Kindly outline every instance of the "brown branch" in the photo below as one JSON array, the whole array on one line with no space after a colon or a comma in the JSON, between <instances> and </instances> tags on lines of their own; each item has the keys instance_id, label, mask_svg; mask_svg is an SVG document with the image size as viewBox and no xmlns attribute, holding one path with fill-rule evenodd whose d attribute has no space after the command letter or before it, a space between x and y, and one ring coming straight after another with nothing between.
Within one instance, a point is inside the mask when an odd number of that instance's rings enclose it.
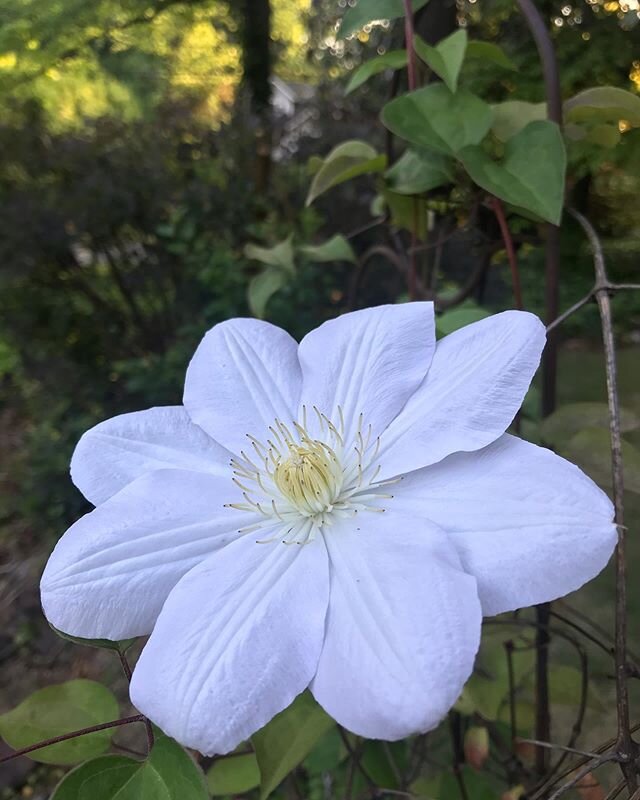
<instances>
[{"instance_id":1,"label":"brown branch","mask_svg":"<svg viewBox=\"0 0 640 800\"><path fill-rule=\"evenodd\" d=\"M581 780L606 763L620 760L618 754L611 752L596 757L586 764L582 769L578 770L571 780L559 787L554 793L549 796L548 800L556 800L580 783Z\"/></svg>"},{"instance_id":2,"label":"brown branch","mask_svg":"<svg viewBox=\"0 0 640 800\"><path fill-rule=\"evenodd\" d=\"M0 759L0 763L3 763L46 747L96 732L126 725L137 722L145 722L144 715L137 715L96 725L78 730L42 741L16 751L11 754Z\"/></svg>"}]
</instances>

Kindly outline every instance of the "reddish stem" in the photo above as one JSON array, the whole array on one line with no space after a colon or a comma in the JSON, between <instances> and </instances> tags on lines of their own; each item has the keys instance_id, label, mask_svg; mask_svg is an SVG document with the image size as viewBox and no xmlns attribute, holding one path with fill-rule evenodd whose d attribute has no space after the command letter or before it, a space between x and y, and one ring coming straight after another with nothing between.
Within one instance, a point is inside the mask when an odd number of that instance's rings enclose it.
<instances>
[{"instance_id":1,"label":"reddish stem","mask_svg":"<svg viewBox=\"0 0 640 800\"><path fill-rule=\"evenodd\" d=\"M119 719L78 730L42 741L30 746L20 749L11 754L0 759L0 763L3 763L37 750L65 741L96 732L137 722L145 722L145 717L142 715L136 715L130 717Z\"/></svg>"},{"instance_id":2,"label":"reddish stem","mask_svg":"<svg viewBox=\"0 0 640 800\"><path fill-rule=\"evenodd\" d=\"M515 305L518 310L524 310L519 270L515 248L502 203L497 197L492 196L490 201L500 228L511 271L513 290Z\"/></svg>"},{"instance_id":3,"label":"reddish stem","mask_svg":"<svg viewBox=\"0 0 640 800\"><path fill-rule=\"evenodd\" d=\"M414 24L412 4L412 0L403 0L405 13L405 39L408 63L407 66L409 91L414 91L417 87L417 73L416 56L413 43L414 39Z\"/></svg>"}]
</instances>

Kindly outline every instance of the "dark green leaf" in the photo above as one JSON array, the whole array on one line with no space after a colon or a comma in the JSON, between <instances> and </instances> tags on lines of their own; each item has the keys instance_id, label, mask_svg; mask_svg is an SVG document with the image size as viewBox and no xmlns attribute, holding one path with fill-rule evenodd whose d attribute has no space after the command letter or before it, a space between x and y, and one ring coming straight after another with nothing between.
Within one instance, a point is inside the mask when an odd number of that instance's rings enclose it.
<instances>
[{"instance_id":1,"label":"dark green leaf","mask_svg":"<svg viewBox=\"0 0 640 800\"><path fill-rule=\"evenodd\" d=\"M315 745L335 723L315 701L309 692L305 692L296 698L292 704L252 737L261 776L261 800L265 799L297 765L307 757Z\"/></svg>"},{"instance_id":2,"label":"dark green leaf","mask_svg":"<svg viewBox=\"0 0 640 800\"><path fill-rule=\"evenodd\" d=\"M460 155L463 165L476 184L512 205L530 212L542 219L558 224L561 218L564 194L566 155L563 139L558 126L550 121L538 121L531 123L507 142L505 146L504 158L499 162L492 160L481 147L468 147Z\"/></svg>"},{"instance_id":3,"label":"dark green leaf","mask_svg":"<svg viewBox=\"0 0 640 800\"><path fill-rule=\"evenodd\" d=\"M363 28L368 22L375 20L393 19L404 16L404 5L403 0L358 0L356 5L347 9L343 17L337 36L342 39ZM427 4L428 0L413 0L412 7L415 12Z\"/></svg>"},{"instance_id":4,"label":"dark green leaf","mask_svg":"<svg viewBox=\"0 0 640 800\"><path fill-rule=\"evenodd\" d=\"M638 95L617 87L608 86L590 88L581 92L564 103L564 114L568 122L596 121L603 122L617 122L621 119L626 120L631 126L640 126L640 99Z\"/></svg>"},{"instance_id":5,"label":"dark green leaf","mask_svg":"<svg viewBox=\"0 0 640 800\"><path fill-rule=\"evenodd\" d=\"M420 151L409 149L400 158L387 172L385 176L390 189L399 194L419 194L449 183L453 180L453 163L444 155L431 151Z\"/></svg>"},{"instance_id":6,"label":"dark green leaf","mask_svg":"<svg viewBox=\"0 0 640 800\"><path fill-rule=\"evenodd\" d=\"M541 424L541 433L544 441L548 444L558 447L567 442L577 433L586 428L602 428L608 431L609 423L609 412L608 405L603 402L581 402L561 406L553 413L544 419ZM621 431L626 432L640 428L640 417L634 412L625 408L620 408L620 415Z\"/></svg>"},{"instance_id":7,"label":"dark green leaf","mask_svg":"<svg viewBox=\"0 0 640 800\"><path fill-rule=\"evenodd\" d=\"M249 306L253 314L260 319L264 318L266 307L270 298L288 282L289 276L284 270L273 267L267 267L251 279L248 289L248 300Z\"/></svg>"},{"instance_id":8,"label":"dark green leaf","mask_svg":"<svg viewBox=\"0 0 640 800\"><path fill-rule=\"evenodd\" d=\"M316 198L334 186L363 174L381 172L386 168L386 156L378 155L376 150L368 143L358 140L349 140L338 145L330 152L313 178L306 201L306 205L310 205Z\"/></svg>"},{"instance_id":9,"label":"dark green leaf","mask_svg":"<svg viewBox=\"0 0 640 800\"><path fill-rule=\"evenodd\" d=\"M345 94L349 94L367 81L373 76L388 69L398 69L404 67L407 63L407 54L405 50L393 50L369 60L360 65L354 72L345 90Z\"/></svg>"},{"instance_id":10,"label":"dark green leaf","mask_svg":"<svg viewBox=\"0 0 640 800\"><path fill-rule=\"evenodd\" d=\"M445 83L451 92L456 92L459 74L464 60L468 38L466 30L457 30L433 46L429 45L417 35L414 36L414 48L417 54Z\"/></svg>"},{"instance_id":11,"label":"dark green leaf","mask_svg":"<svg viewBox=\"0 0 640 800\"><path fill-rule=\"evenodd\" d=\"M497 104L492 107L494 115L491 131L500 141L505 142L521 131L531 122L546 119L547 113L545 103L532 103L514 100Z\"/></svg>"},{"instance_id":12,"label":"dark green leaf","mask_svg":"<svg viewBox=\"0 0 640 800\"><path fill-rule=\"evenodd\" d=\"M467 45L466 56L467 60L472 59L477 59L491 62L508 70L516 71L517 67L505 53L501 47L493 43L481 41L469 41Z\"/></svg>"},{"instance_id":13,"label":"dark green leaf","mask_svg":"<svg viewBox=\"0 0 640 800\"><path fill-rule=\"evenodd\" d=\"M334 769L347 757L347 752L337 728L333 727L323 736L304 761L303 765L306 771L312 775L317 775Z\"/></svg>"},{"instance_id":14,"label":"dark green leaf","mask_svg":"<svg viewBox=\"0 0 640 800\"><path fill-rule=\"evenodd\" d=\"M90 680L79 679L37 690L12 710L0 716L0 734L12 748L20 749L44 740L116 719L119 713L118 703L112 692L101 684ZM70 740L35 751L30 756L33 760L54 764L74 764L103 753L109 746L114 729L109 729Z\"/></svg>"},{"instance_id":15,"label":"dark green leaf","mask_svg":"<svg viewBox=\"0 0 640 800\"><path fill-rule=\"evenodd\" d=\"M490 316L490 313L484 309L479 307L461 307L449 310L440 315L436 319L436 326L437 332L441 335L447 335L469 324L473 323Z\"/></svg>"},{"instance_id":16,"label":"dark green leaf","mask_svg":"<svg viewBox=\"0 0 640 800\"><path fill-rule=\"evenodd\" d=\"M347 239L339 234L337 234L325 242L319 245L304 245L299 248L300 252L312 261L319 262L346 261L352 263L356 263L357 259L353 250Z\"/></svg>"},{"instance_id":17,"label":"dark green leaf","mask_svg":"<svg viewBox=\"0 0 640 800\"><path fill-rule=\"evenodd\" d=\"M159 735L149 758L142 762L123 756L104 756L85 763L65 776L54 792L51 800L126 800L208 800L208 794L203 773L184 749L166 736Z\"/></svg>"},{"instance_id":18,"label":"dark green leaf","mask_svg":"<svg viewBox=\"0 0 640 800\"><path fill-rule=\"evenodd\" d=\"M288 238L270 248L266 248L252 244L245 245L244 254L248 259L257 261L284 270L292 275L295 273L294 253L292 242L292 234Z\"/></svg>"},{"instance_id":19,"label":"dark green leaf","mask_svg":"<svg viewBox=\"0 0 640 800\"><path fill-rule=\"evenodd\" d=\"M237 795L251 790L260 785L260 773L255 752L240 755L232 754L228 756L217 758L207 774L207 782L210 793L214 796Z\"/></svg>"},{"instance_id":20,"label":"dark green leaf","mask_svg":"<svg viewBox=\"0 0 640 800\"><path fill-rule=\"evenodd\" d=\"M425 200L396 193L385 189L383 194L391 215L391 224L396 227L415 232L419 239L426 240L428 227L428 208Z\"/></svg>"},{"instance_id":21,"label":"dark green leaf","mask_svg":"<svg viewBox=\"0 0 640 800\"><path fill-rule=\"evenodd\" d=\"M413 144L447 154L454 154L467 146L479 144L490 128L492 120L492 112L490 106L476 96L465 90L461 90L454 94L443 84L434 84L394 99L383 108L381 117L383 124L395 134Z\"/></svg>"}]
</instances>

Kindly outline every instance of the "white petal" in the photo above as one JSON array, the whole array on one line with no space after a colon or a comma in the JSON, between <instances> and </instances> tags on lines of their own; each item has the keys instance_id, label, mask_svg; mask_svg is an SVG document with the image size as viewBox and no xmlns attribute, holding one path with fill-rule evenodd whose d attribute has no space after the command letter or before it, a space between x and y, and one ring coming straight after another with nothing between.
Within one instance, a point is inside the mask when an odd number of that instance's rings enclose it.
<instances>
[{"instance_id":1,"label":"white petal","mask_svg":"<svg viewBox=\"0 0 640 800\"><path fill-rule=\"evenodd\" d=\"M248 445L246 435L251 434L262 441L276 418L289 422L297 417L297 410L300 393L301 375L295 340L284 331L268 323L253 319L234 319L217 325L207 333L194 354L187 371L184 395L184 404L192 420L217 441L236 454Z\"/></svg>"},{"instance_id":2,"label":"white petal","mask_svg":"<svg viewBox=\"0 0 640 800\"><path fill-rule=\"evenodd\" d=\"M102 503L132 481L150 471L166 468L179 468L228 475L231 454L213 440L192 422L182 406L151 408L147 410L120 415L96 425L84 434L76 447L71 463L71 479L88 500L95 505Z\"/></svg>"},{"instance_id":3,"label":"white petal","mask_svg":"<svg viewBox=\"0 0 640 800\"><path fill-rule=\"evenodd\" d=\"M176 470L159 470L143 476L75 523L59 541L48 562L41 581L42 603L46 618L57 628L77 637L117 639L149 634L169 593L182 576L212 553L237 537L239 527L254 523L257 518L222 506L230 499L237 501L235 488L229 479L209 474Z\"/></svg>"},{"instance_id":4,"label":"white petal","mask_svg":"<svg viewBox=\"0 0 640 800\"><path fill-rule=\"evenodd\" d=\"M315 671L321 649L328 598L328 558L321 537L304 546L287 546L279 542L257 544L253 535L247 534L188 574L170 594L155 629L136 666L131 687L131 699L135 706L179 742L207 754L229 752L260 728L307 687Z\"/></svg>"},{"instance_id":5,"label":"white petal","mask_svg":"<svg viewBox=\"0 0 640 800\"><path fill-rule=\"evenodd\" d=\"M449 335L438 343L432 363L425 380L384 434L379 457L382 465L381 479L432 464L455 452L476 450L487 445L504 433L516 414L538 366L545 339L545 329L538 318L526 312L506 311L467 326Z\"/></svg>"},{"instance_id":6,"label":"white petal","mask_svg":"<svg viewBox=\"0 0 640 800\"><path fill-rule=\"evenodd\" d=\"M357 530L346 522L324 530L330 561L330 598L324 646L311 690L318 701L332 717L352 732L370 738L394 740L435 727L457 699L472 669L480 638L481 612L474 579L463 572L456 553L442 532L432 524L390 512L386 514L362 514Z\"/></svg>"},{"instance_id":7,"label":"white petal","mask_svg":"<svg viewBox=\"0 0 640 800\"><path fill-rule=\"evenodd\" d=\"M505 434L497 441L479 452L457 454L436 465L414 472L394 487L394 501L404 513L421 515L434 521L447 532L458 551L465 569L476 577L484 614L491 615L555 599L577 589L598 574L607 564L617 540L612 504L604 493L576 467L548 450Z\"/></svg>"},{"instance_id":8,"label":"white petal","mask_svg":"<svg viewBox=\"0 0 640 800\"><path fill-rule=\"evenodd\" d=\"M357 428L358 416L362 413L365 426L372 425L373 435L377 436L401 410L410 396L420 384L428 370L435 346L433 303L414 303L382 306L349 313L325 323L307 335L300 344L299 355L303 376L301 404L309 408L316 406L336 423L339 419L338 405L345 416L347 437Z\"/></svg>"}]
</instances>

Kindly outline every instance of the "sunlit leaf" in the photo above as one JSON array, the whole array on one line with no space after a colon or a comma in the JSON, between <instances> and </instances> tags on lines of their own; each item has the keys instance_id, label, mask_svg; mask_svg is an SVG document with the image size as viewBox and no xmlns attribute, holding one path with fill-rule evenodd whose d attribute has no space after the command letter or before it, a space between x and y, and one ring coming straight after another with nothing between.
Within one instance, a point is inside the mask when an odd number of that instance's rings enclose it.
<instances>
[{"instance_id":1,"label":"sunlit leaf","mask_svg":"<svg viewBox=\"0 0 640 800\"><path fill-rule=\"evenodd\" d=\"M539 121L531 123L505 144L504 157L501 161L494 161L481 147L468 147L460 155L461 161L473 181L487 191L514 206L532 213L543 220L558 224L561 218L564 194L566 155L563 139L558 126L550 121Z\"/></svg>"},{"instance_id":2,"label":"sunlit leaf","mask_svg":"<svg viewBox=\"0 0 640 800\"><path fill-rule=\"evenodd\" d=\"M105 756L86 762L65 776L52 795L51 800L115 800L169 800L208 800L209 796L203 773L184 749L167 737L159 735L149 758L143 762L121 756Z\"/></svg>"},{"instance_id":3,"label":"sunlit leaf","mask_svg":"<svg viewBox=\"0 0 640 800\"><path fill-rule=\"evenodd\" d=\"M409 148L400 158L384 175L390 189L397 193L412 195L428 191L453 181L453 163L444 155L431 151L420 151Z\"/></svg>"},{"instance_id":4,"label":"sunlit leaf","mask_svg":"<svg viewBox=\"0 0 640 800\"><path fill-rule=\"evenodd\" d=\"M378 154L376 150L366 142L358 140L349 140L335 147L324 160L322 165L313 178L306 201L306 205L310 205L316 198L331 188L341 183L363 174L381 172L386 168L386 156Z\"/></svg>"},{"instance_id":5,"label":"sunlit leaf","mask_svg":"<svg viewBox=\"0 0 640 800\"><path fill-rule=\"evenodd\" d=\"M466 52L466 60L476 59L485 61L489 61L507 70L516 71L517 67L505 53L503 49L498 45L490 42L472 40L468 42Z\"/></svg>"},{"instance_id":6,"label":"sunlit leaf","mask_svg":"<svg viewBox=\"0 0 640 800\"><path fill-rule=\"evenodd\" d=\"M315 745L335 723L315 701L309 692L305 692L296 698L292 704L252 737L261 776L261 800L267 798L271 793L293 769L307 757Z\"/></svg>"},{"instance_id":7,"label":"sunlit leaf","mask_svg":"<svg viewBox=\"0 0 640 800\"><path fill-rule=\"evenodd\" d=\"M289 276L284 270L273 267L267 267L251 279L248 289L248 302L252 313L260 319L264 318L267 305L271 297L284 286L289 282Z\"/></svg>"},{"instance_id":8,"label":"sunlit leaf","mask_svg":"<svg viewBox=\"0 0 640 800\"><path fill-rule=\"evenodd\" d=\"M640 126L640 96L621 88L610 86L602 86L584 90L565 102L564 107L564 114L567 121L572 122L593 121L591 120L615 122L624 118L631 126Z\"/></svg>"},{"instance_id":9,"label":"sunlit leaf","mask_svg":"<svg viewBox=\"0 0 640 800\"><path fill-rule=\"evenodd\" d=\"M357 4L346 10L337 34L338 38L344 38L359 30L369 22L376 20L393 19L404 16L404 5L403 0L358 0ZM417 11L426 4L429 0L413 0L412 5L413 10Z\"/></svg>"},{"instance_id":10,"label":"sunlit leaf","mask_svg":"<svg viewBox=\"0 0 640 800\"><path fill-rule=\"evenodd\" d=\"M492 132L500 141L505 142L521 131L531 122L546 119L547 115L546 105L542 103L533 103L522 101L514 100L497 104L492 106L494 116L491 128Z\"/></svg>"},{"instance_id":11,"label":"sunlit leaf","mask_svg":"<svg viewBox=\"0 0 640 800\"><path fill-rule=\"evenodd\" d=\"M453 94L444 84L434 84L396 98L384 106L381 116L383 124L396 135L417 146L433 149L446 154L454 154L468 146L479 144L489 130L492 120L491 107L475 95L463 89Z\"/></svg>"},{"instance_id":12,"label":"sunlit leaf","mask_svg":"<svg viewBox=\"0 0 640 800\"><path fill-rule=\"evenodd\" d=\"M258 261L265 264L282 269L293 275L295 271L294 253L292 241L293 237L291 235L271 248L262 247L251 243L244 246L244 254L248 259Z\"/></svg>"},{"instance_id":13,"label":"sunlit leaf","mask_svg":"<svg viewBox=\"0 0 640 800\"><path fill-rule=\"evenodd\" d=\"M365 62L355 70L345 90L345 94L349 94L367 81L373 76L388 69L398 69L404 67L407 63L407 54L406 50L393 50L371 59Z\"/></svg>"},{"instance_id":14,"label":"sunlit leaf","mask_svg":"<svg viewBox=\"0 0 640 800\"><path fill-rule=\"evenodd\" d=\"M348 261L346 262L356 263L357 258L351 246L346 238L340 234L336 234L325 242L319 245L308 245L300 246L299 251L312 261L319 262Z\"/></svg>"},{"instance_id":15,"label":"sunlit leaf","mask_svg":"<svg viewBox=\"0 0 640 800\"><path fill-rule=\"evenodd\" d=\"M457 30L433 46L429 45L418 35L414 35L414 48L417 54L445 83L451 92L456 92L459 74L464 60L468 38L466 30Z\"/></svg>"},{"instance_id":16,"label":"sunlit leaf","mask_svg":"<svg viewBox=\"0 0 640 800\"><path fill-rule=\"evenodd\" d=\"M212 796L238 795L251 790L260 785L260 773L255 753L238 754L234 753L224 757L217 758L207 773L207 785Z\"/></svg>"},{"instance_id":17,"label":"sunlit leaf","mask_svg":"<svg viewBox=\"0 0 640 800\"><path fill-rule=\"evenodd\" d=\"M0 716L0 734L11 747L20 749L44 740L116 719L119 713L118 703L112 692L101 684L90 680L79 679L37 690L12 710ZM105 752L109 746L114 729L108 729L53 745L33 752L29 757L40 762L54 764L75 764Z\"/></svg>"}]
</instances>

